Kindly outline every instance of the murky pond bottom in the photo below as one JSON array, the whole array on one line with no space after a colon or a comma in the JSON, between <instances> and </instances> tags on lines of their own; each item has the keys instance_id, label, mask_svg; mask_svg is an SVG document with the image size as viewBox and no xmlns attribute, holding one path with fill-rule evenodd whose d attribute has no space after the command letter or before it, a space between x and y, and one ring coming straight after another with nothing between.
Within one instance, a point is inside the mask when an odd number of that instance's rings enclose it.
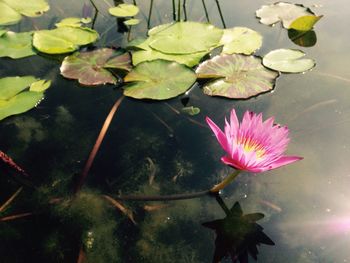
<instances>
[{"instance_id":1,"label":"murky pond bottom","mask_svg":"<svg viewBox=\"0 0 350 263\"><path fill-rule=\"evenodd\" d=\"M247 222L238 216L230 221L238 230L247 228L257 235L247 246L252 252L258 243L258 262L350 262L350 209L349 202L350 168L348 158L350 150L350 87L347 15L349 10L346 0L328 1L304 1L300 3L325 16L315 26L317 41L312 47L302 47L293 43L280 25L270 27L259 23L254 12L269 1L187 1L186 5L186 19L192 21L209 22L220 28L227 27L246 26L263 34L263 45L256 53L262 56L276 48L302 49L308 57L316 60L316 68L301 74L280 74L273 91L247 100L232 100L204 95L199 84L187 97L183 96L163 101L148 101L124 98L119 106L83 185L78 194L74 195L80 176L104 122L113 105L122 95L122 90L112 85L100 86L94 88L80 86L76 81L63 78L59 69L63 56L34 56L16 60L0 57L0 77L32 75L52 81L52 86L46 91L44 100L34 110L4 119L0 124L0 150L7 154L26 171L28 177L4 164L0 163L0 203L1 207L17 190L22 189L4 211L0 210L0 262L211 262L215 251L223 247L222 243L215 247L216 232L201 224L228 217L214 197L206 195L195 199L170 201L116 201L117 195L167 195L198 192L209 189L233 170L219 160L224 154L204 119L209 115L221 128L234 107L240 120L246 110L263 113L263 119L274 116L276 122L288 126L290 135L287 154L302 156L303 160L278 169L257 174L243 172L221 192L222 202L237 212L239 204L244 214L264 213L264 218ZM173 21L172 1L154 1L151 17L149 11L152 1L139 1L141 23L130 30L109 14L107 9L115 4L111 1L95 1L99 11L94 28L101 34L97 46L125 47L129 40L146 36L148 23L150 27ZM81 16L84 1L52 1L50 11L37 18L24 18L19 24L8 27L17 32L48 28L64 17ZM188 105L200 108L200 114L193 116L182 113L183 103L189 98ZM262 233L274 242L274 246L267 245ZM250 255L249 262L255 262ZM221 262L231 262L228 258Z\"/></svg>"}]
</instances>

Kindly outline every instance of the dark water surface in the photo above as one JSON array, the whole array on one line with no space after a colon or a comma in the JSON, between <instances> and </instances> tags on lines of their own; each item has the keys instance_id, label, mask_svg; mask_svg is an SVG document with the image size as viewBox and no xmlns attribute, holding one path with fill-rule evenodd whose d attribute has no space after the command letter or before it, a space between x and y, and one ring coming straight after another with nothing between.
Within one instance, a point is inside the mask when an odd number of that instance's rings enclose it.
<instances>
[{"instance_id":1,"label":"dark water surface","mask_svg":"<svg viewBox=\"0 0 350 263\"><path fill-rule=\"evenodd\" d=\"M7 118L0 123L0 149L8 154L29 173L24 189L2 216L30 212L34 212L33 216L0 223L0 262L77 262L80 247L86 251L90 262L211 262L214 249L214 232L201 226L201 223L224 217L224 213L213 198L205 197L198 199L171 202L155 211L145 211L144 206L158 205L163 203L139 202L122 202L126 206L134 211L136 226L118 210L108 205L100 194L116 195L122 193L167 194L198 191L208 189L231 170L219 162L223 152L205 123L205 116L210 116L221 125L233 106L240 116L247 110L264 113L265 118L275 115L276 121L289 127L291 140L287 154L304 156L304 160L282 168L256 175L241 173L236 181L223 191L223 198L229 208L238 200L245 213L262 212L266 217L259 222L276 246L259 246L258 262L329 263L350 262L350 135L350 89L349 20L350 8L346 0L328 1L324 0L299 2L324 16L315 27L317 42L313 47L305 48L299 47L289 40L286 30L279 25L271 27L260 24L255 17L255 11L261 6L275 1L227 1L219 1L226 27L245 26L260 32L264 38L262 48L257 52L260 56L276 48L294 48L303 50L308 57L316 59L317 67L304 74L282 74L278 79L274 91L249 100L241 101L208 97L198 88L191 92L189 104L201 108L201 113L188 119L186 115L175 113L183 107L179 97L165 102L146 102L125 98L115 116L88 176L80 196L70 205L65 200L69 197L110 108L121 95L121 90L110 86L91 88L81 87L74 81L64 79L59 73L60 60L38 56L16 60L0 58L0 77L20 75L29 75L52 80L53 84L38 107L24 114ZM107 10L114 2L107 0L96 0L99 11L95 26L101 37L96 46L125 46L129 37L145 36L150 0L139 1L141 24L134 27L130 33L120 33L121 28ZM51 10L41 17L33 19L25 18L20 24L10 27L14 31L26 31L51 27L64 17L81 16L84 1L50 0ZM0 205L22 185L11 171L0 165ZM171 1L156 0L152 14L151 26L173 21ZM201 1L187 0L187 20L208 21ZM210 22L222 29L223 25L215 0L205 0ZM64 198L56 205L48 204L54 198Z\"/></svg>"}]
</instances>

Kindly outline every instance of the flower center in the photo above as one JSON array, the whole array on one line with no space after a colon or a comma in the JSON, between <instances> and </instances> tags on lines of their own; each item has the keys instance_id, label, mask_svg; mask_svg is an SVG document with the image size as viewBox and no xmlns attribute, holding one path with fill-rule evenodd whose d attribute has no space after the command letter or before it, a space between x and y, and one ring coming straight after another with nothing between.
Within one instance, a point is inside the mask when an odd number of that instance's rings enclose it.
<instances>
[{"instance_id":1,"label":"flower center","mask_svg":"<svg viewBox=\"0 0 350 263\"><path fill-rule=\"evenodd\" d=\"M264 156L266 152L263 146L264 145L262 145L255 141L250 138L238 138L237 140L237 144L242 145L244 150L244 151L248 153L253 151L256 153L256 157L259 159L260 159Z\"/></svg>"}]
</instances>

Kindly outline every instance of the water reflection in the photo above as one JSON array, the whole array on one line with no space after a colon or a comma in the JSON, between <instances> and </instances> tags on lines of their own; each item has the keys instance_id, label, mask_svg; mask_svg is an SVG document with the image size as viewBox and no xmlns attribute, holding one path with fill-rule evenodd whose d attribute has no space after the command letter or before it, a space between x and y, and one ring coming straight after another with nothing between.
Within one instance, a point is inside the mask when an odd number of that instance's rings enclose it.
<instances>
[{"instance_id":1,"label":"water reflection","mask_svg":"<svg viewBox=\"0 0 350 263\"><path fill-rule=\"evenodd\" d=\"M248 254L256 260L257 260L258 251L257 247L261 244L272 245L276 245L263 231L263 227L255 223L264 217L264 214L260 213L247 214L243 215L242 209L239 203L235 202L231 209L228 209L220 196L217 196L217 200L225 212L226 216L224 219L215 220L210 222L203 223L204 226L216 231L215 250L212 263L220 262L225 256L230 256L232 262L248 263Z\"/></svg>"}]
</instances>

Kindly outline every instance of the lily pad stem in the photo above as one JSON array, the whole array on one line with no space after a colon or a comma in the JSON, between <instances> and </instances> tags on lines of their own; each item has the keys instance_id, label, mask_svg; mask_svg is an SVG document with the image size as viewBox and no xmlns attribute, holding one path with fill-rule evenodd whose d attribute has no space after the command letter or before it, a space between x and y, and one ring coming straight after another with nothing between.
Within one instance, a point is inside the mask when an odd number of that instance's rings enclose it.
<instances>
[{"instance_id":1,"label":"lily pad stem","mask_svg":"<svg viewBox=\"0 0 350 263\"><path fill-rule=\"evenodd\" d=\"M232 174L228 175L223 181L213 187L210 191L210 192L215 193L219 192L221 190L233 181L237 176L240 172L240 170L235 170Z\"/></svg>"}]
</instances>

